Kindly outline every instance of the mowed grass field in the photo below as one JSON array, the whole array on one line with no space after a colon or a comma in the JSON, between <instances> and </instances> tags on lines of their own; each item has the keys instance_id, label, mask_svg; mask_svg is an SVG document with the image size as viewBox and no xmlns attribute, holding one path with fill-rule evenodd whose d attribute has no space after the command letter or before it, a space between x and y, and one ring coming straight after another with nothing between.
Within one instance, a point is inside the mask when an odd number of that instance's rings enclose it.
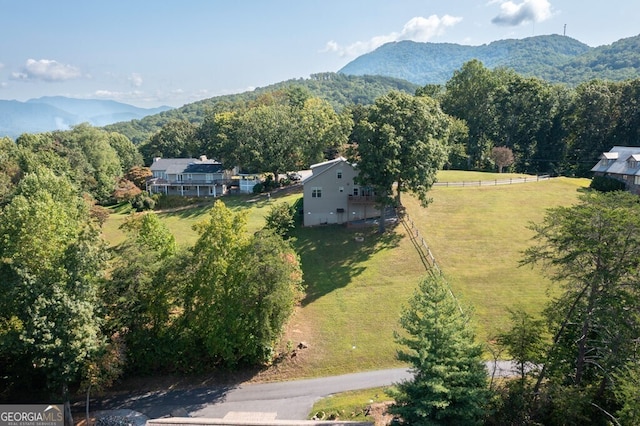
<instances>
[{"instance_id":1,"label":"mowed grass field","mask_svg":"<svg viewBox=\"0 0 640 426\"><path fill-rule=\"evenodd\" d=\"M454 293L463 303L471 306L479 338L485 340L508 325L508 308L522 308L532 313L540 312L550 292L554 290L539 268L519 265L524 250L532 244L533 231L527 228L533 223L541 222L548 208L576 203L579 194L590 184L588 179L555 178L547 181L498 186L466 187L436 187L431 191L433 203L426 208L421 208L415 199L407 197L403 200L410 217L427 242Z\"/></svg>"},{"instance_id":2,"label":"mowed grass field","mask_svg":"<svg viewBox=\"0 0 640 426\"><path fill-rule=\"evenodd\" d=\"M296 229L294 244L300 256L308 293L293 317L282 340L282 349L295 347L300 341L309 346L263 373L264 378L286 379L330 375L400 366L395 357L397 348L392 334L399 330L398 319L404 305L425 273L424 267L403 226L398 225L382 236L376 233L377 229L348 229L342 226L328 226ZM507 307L523 307L532 312L540 311L547 297L548 284L538 269L517 267L523 251L530 243L532 232L526 228L530 222L539 222L549 207L572 204L577 199L580 189L588 186L588 180L559 178L548 181L501 186L456 188L436 187L430 192L434 203L423 209L413 197L403 196L403 202L411 219L427 242L457 297L475 310L473 316L479 339L486 340L508 323ZM222 200L235 211L248 211L248 228L251 233L261 227L270 204L286 201L292 204L302 195L294 193L281 197L275 196L269 201L264 197L227 197ZM198 237L190 226L203 218L210 205L181 211L160 213L160 217L174 234L181 245L191 245ZM124 237L117 228L125 214L113 214L105 226L105 236L115 245ZM472 175L443 171L439 176L440 181L495 179L496 174ZM365 237L363 242L354 241L356 236Z\"/></svg>"}]
</instances>

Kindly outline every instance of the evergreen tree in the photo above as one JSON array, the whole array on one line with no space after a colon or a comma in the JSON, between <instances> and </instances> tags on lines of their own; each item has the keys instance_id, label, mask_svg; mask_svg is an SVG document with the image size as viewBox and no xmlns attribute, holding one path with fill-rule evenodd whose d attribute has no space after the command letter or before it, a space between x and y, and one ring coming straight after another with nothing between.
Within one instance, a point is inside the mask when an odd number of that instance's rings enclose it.
<instances>
[{"instance_id":1,"label":"evergreen tree","mask_svg":"<svg viewBox=\"0 0 640 426\"><path fill-rule=\"evenodd\" d=\"M405 423L415 425L459 425L480 424L484 414L484 406L488 397L486 368L482 360L482 347L474 342L474 334L469 323L469 317L462 311L441 277L429 276L422 281L401 317L400 323L407 333L396 336L397 341L408 349L398 352L398 358L411 364L414 375L413 379L400 383L392 394L396 403L390 407L389 412L400 417Z\"/></svg>"}]
</instances>

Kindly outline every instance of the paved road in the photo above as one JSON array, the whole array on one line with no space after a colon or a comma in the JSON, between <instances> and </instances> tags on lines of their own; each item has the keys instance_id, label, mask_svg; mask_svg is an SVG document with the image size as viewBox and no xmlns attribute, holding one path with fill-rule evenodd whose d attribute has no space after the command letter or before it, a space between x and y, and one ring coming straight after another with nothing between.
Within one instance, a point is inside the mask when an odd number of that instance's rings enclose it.
<instances>
[{"instance_id":1,"label":"paved road","mask_svg":"<svg viewBox=\"0 0 640 426\"><path fill-rule=\"evenodd\" d=\"M241 384L236 386L153 392L134 396L116 397L100 401L93 405L92 409L127 409L139 412L150 418L158 418L172 415L198 417L223 418L230 412L251 412L274 413L279 420L299 420L306 419L314 402L323 397L340 392L390 385L412 377L407 369L390 369L323 378L263 384ZM498 365L498 375L510 375L510 363L505 361ZM493 368L493 363L487 367Z\"/></svg>"}]
</instances>

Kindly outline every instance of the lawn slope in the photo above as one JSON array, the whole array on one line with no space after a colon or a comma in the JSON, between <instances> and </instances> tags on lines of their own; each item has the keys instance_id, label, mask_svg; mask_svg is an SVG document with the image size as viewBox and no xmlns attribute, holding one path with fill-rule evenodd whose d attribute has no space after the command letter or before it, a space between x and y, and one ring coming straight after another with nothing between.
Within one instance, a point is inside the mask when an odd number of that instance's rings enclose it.
<instances>
[{"instance_id":1,"label":"lawn slope","mask_svg":"<svg viewBox=\"0 0 640 426\"><path fill-rule=\"evenodd\" d=\"M281 349L294 349L302 341L307 347L293 352L262 375L264 379L287 379L338 374L398 366L393 333L399 329L397 321L404 305L425 273L424 267L403 226L396 226L384 235L377 234L376 229L349 229L338 225L296 229L294 244L300 256L308 293L292 319L282 341ZM506 324L508 307L523 307L532 312L539 312L547 298L549 283L536 268L518 267L522 252L531 242L532 232L526 227L532 222L541 222L547 208L574 203L582 189L588 185L588 180L556 178L548 181L485 187L434 187L431 192L433 203L423 209L413 197L403 196L403 202L411 219L427 242L457 297L465 304L474 307L473 317L480 339L485 340ZM294 193L268 200L263 197L230 197L222 199L231 209L248 212L250 233L260 228L270 204L285 201L293 204L302 194ZM205 216L207 207L159 214L182 245L193 244L197 236L190 227ZM116 225L123 220L123 214L112 214L105 228L110 241L121 241ZM454 172L441 172L439 181L478 180L480 176ZM495 180L496 174L487 174L486 180ZM355 241L356 236L364 236L364 242Z\"/></svg>"}]
</instances>

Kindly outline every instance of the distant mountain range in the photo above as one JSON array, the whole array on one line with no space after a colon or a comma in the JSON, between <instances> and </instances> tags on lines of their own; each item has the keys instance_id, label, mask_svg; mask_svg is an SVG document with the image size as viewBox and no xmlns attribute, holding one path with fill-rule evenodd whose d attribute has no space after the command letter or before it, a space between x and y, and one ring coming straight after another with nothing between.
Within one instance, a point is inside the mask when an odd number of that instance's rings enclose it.
<instances>
[{"instance_id":1,"label":"distant mountain range","mask_svg":"<svg viewBox=\"0 0 640 426\"><path fill-rule=\"evenodd\" d=\"M94 126L99 127L114 123L142 118L172 109L166 106L155 108L140 108L131 105L109 100L97 100L77 99L58 96L53 97L43 97L22 102L13 100L0 100L0 137L8 136L14 139L23 133L35 133L56 130L66 130L74 125L86 122Z\"/></svg>"},{"instance_id":2,"label":"distant mountain range","mask_svg":"<svg viewBox=\"0 0 640 426\"><path fill-rule=\"evenodd\" d=\"M375 75L399 78L420 85L446 83L463 64L473 59L478 59L488 68L504 67L512 69L521 75L537 77L553 83L563 83L574 85L596 78L617 81L640 77L640 36L622 39L612 44L594 48L569 37L558 35L546 35L519 39L501 40L479 46L469 46L447 43L422 43L406 41L388 43L355 59L337 72L348 75Z\"/></svg>"}]
</instances>

